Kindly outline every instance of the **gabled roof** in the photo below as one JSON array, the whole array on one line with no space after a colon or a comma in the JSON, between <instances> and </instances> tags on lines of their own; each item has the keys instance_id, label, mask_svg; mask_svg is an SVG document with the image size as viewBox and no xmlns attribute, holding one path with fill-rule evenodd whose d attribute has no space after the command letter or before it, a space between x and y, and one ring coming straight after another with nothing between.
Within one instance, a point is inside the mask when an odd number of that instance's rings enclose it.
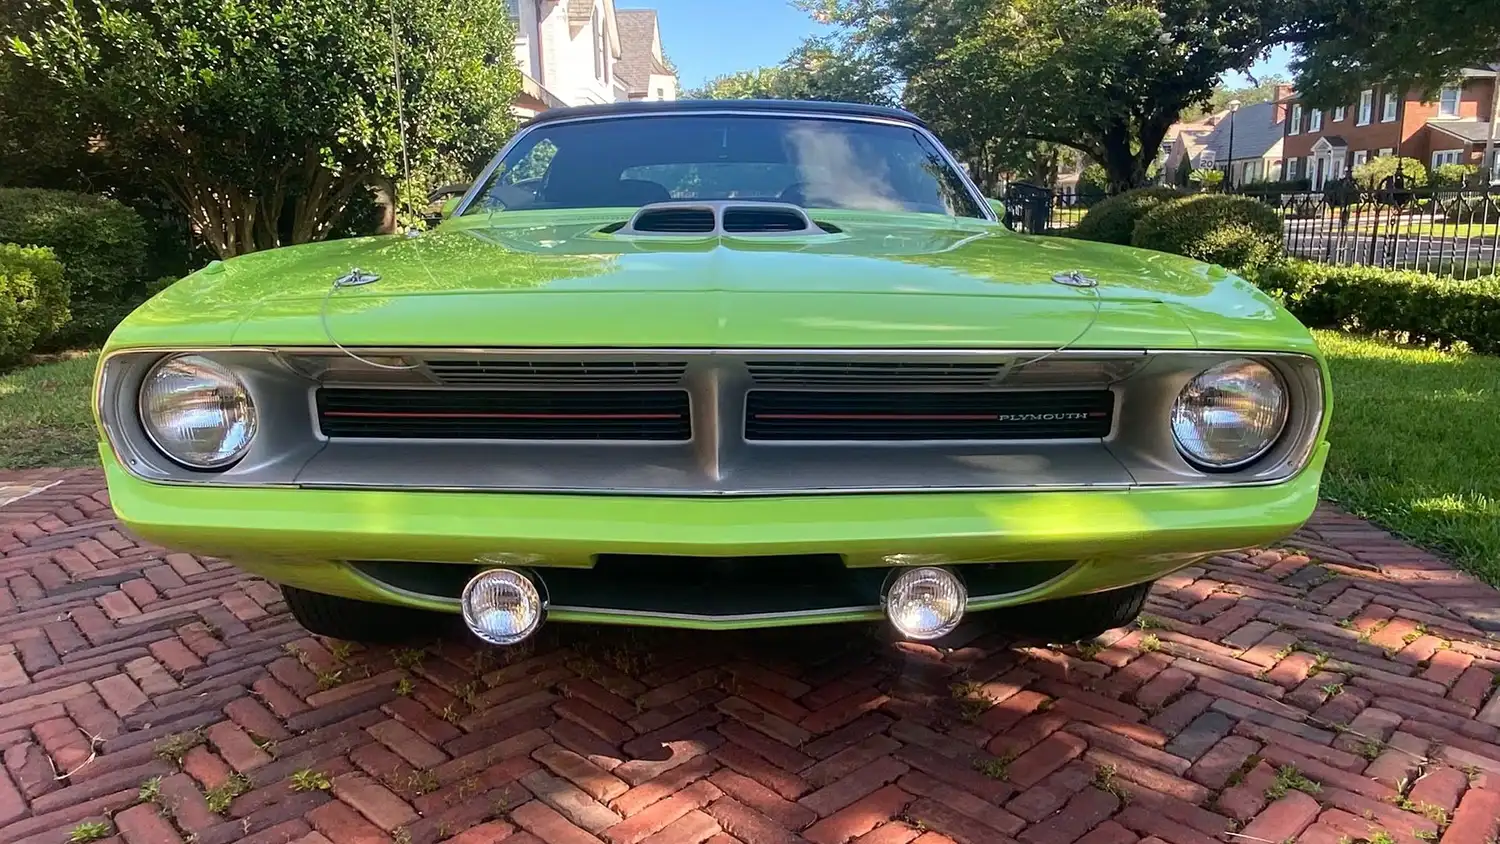
<instances>
[{"instance_id":1,"label":"gabled roof","mask_svg":"<svg viewBox=\"0 0 1500 844\"><path fill-rule=\"evenodd\" d=\"M617 9L616 14L617 29L621 44L621 55L615 69L616 75L628 83L630 93L643 93L647 91L650 74L674 76L657 55L656 47L659 37L657 11L647 9Z\"/></svg>"},{"instance_id":2,"label":"gabled roof","mask_svg":"<svg viewBox=\"0 0 1500 844\"><path fill-rule=\"evenodd\" d=\"M1233 126L1233 159L1238 160L1267 157L1282 140L1284 124L1277 120L1277 107L1275 103L1266 102L1244 106L1231 116L1221 119L1204 141L1205 148L1213 149L1218 160L1230 161L1230 127Z\"/></svg>"},{"instance_id":3,"label":"gabled roof","mask_svg":"<svg viewBox=\"0 0 1500 844\"><path fill-rule=\"evenodd\" d=\"M1490 124L1486 122L1434 119L1426 121L1426 125L1432 129L1437 130L1468 143L1482 143L1487 141L1489 136Z\"/></svg>"}]
</instances>

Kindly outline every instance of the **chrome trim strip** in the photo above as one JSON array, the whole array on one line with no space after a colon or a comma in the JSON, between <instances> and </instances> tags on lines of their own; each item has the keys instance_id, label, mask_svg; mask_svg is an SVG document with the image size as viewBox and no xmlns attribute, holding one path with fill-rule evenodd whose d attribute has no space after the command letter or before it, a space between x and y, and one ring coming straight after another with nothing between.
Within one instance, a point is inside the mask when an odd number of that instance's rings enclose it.
<instances>
[{"instance_id":1,"label":"chrome trim strip","mask_svg":"<svg viewBox=\"0 0 1500 844\"><path fill-rule=\"evenodd\" d=\"M895 118L853 114L834 114L812 111L801 111L791 105L784 111L747 110L730 107L683 112L648 112L621 114L594 114L546 121L542 126L553 126L592 121L670 117L682 114L701 115L726 115L834 120L901 126L915 131L932 145L964 186L981 213L981 217L955 217L955 219L981 219L998 224L999 220L989 202L951 152L929 128L921 124ZM462 216L477 198L509 151L538 126L530 125L521 128L484 168L450 215L454 218Z\"/></svg>"}]
</instances>

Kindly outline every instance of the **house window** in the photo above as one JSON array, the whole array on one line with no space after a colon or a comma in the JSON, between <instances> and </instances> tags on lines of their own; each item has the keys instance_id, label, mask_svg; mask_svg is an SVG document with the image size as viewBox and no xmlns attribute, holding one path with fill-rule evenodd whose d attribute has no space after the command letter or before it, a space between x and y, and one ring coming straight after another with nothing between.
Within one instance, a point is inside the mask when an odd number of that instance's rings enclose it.
<instances>
[{"instance_id":1,"label":"house window","mask_svg":"<svg viewBox=\"0 0 1500 844\"><path fill-rule=\"evenodd\" d=\"M1294 180L1300 177L1300 165L1301 159L1297 158L1288 158L1285 162L1286 178L1289 180Z\"/></svg>"},{"instance_id":2,"label":"house window","mask_svg":"<svg viewBox=\"0 0 1500 844\"><path fill-rule=\"evenodd\" d=\"M1454 118L1459 116L1459 106L1461 90L1458 86L1446 86L1441 89L1438 101L1438 116L1443 117Z\"/></svg>"},{"instance_id":3,"label":"house window","mask_svg":"<svg viewBox=\"0 0 1500 844\"><path fill-rule=\"evenodd\" d=\"M1432 165L1434 168L1445 165L1452 164L1462 164L1463 151L1459 149L1447 150L1435 151L1432 156Z\"/></svg>"},{"instance_id":4,"label":"house window","mask_svg":"<svg viewBox=\"0 0 1500 844\"><path fill-rule=\"evenodd\" d=\"M607 64L606 53L607 39L601 21L600 11L596 7L592 16L592 29L595 40L594 66L596 78L601 81L607 81Z\"/></svg>"},{"instance_id":5,"label":"house window","mask_svg":"<svg viewBox=\"0 0 1500 844\"><path fill-rule=\"evenodd\" d=\"M1301 104L1294 104L1292 107L1288 130L1288 135L1296 135L1301 133L1302 119L1303 110Z\"/></svg>"},{"instance_id":6,"label":"house window","mask_svg":"<svg viewBox=\"0 0 1500 844\"><path fill-rule=\"evenodd\" d=\"M1356 125L1368 125L1372 121L1374 97L1372 89L1361 91Z\"/></svg>"},{"instance_id":7,"label":"house window","mask_svg":"<svg viewBox=\"0 0 1500 844\"><path fill-rule=\"evenodd\" d=\"M1323 116L1323 111L1320 109L1314 109L1310 111L1309 120L1309 132L1318 132L1322 130Z\"/></svg>"},{"instance_id":8,"label":"house window","mask_svg":"<svg viewBox=\"0 0 1500 844\"><path fill-rule=\"evenodd\" d=\"M508 15L514 20L519 20L520 16L520 8L519 4L520 0L508 0L507 5Z\"/></svg>"},{"instance_id":9,"label":"house window","mask_svg":"<svg viewBox=\"0 0 1500 844\"><path fill-rule=\"evenodd\" d=\"M1347 109L1345 106L1339 106L1334 108L1331 118L1331 122L1340 122L1344 121L1346 117Z\"/></svg>"},{"instance_id":10,"label":"house window","mask_svg":"<svg viewBox=\"0 0 1500 844\"><path fill-rule=\"evenodd\" d=\"M1381 148L1378 152L1377 157L1382 156L1388 156L1394 154L1394 149L1389 147L1385 148Z\"/></svg>"},{"instance_id":11,"label":"house window","mask_svg":"<svg viewBox=\"0 0 1500 844\"><path fill-rule=\"evenodd\" d=\"M658 87L656 90L656 99L660 101L661 100L665 100L664 88Z\"/></svg>"},{"instance_id":12,"label":"house window","mask_svg":"<svg viewBox=\"0 0 1500 844\"><path fill-rule=\"evenodd\" d=\"M1394 92L1386 92L1383 96L1383 108L1381 122L1393 122L1397 119L1399 102Z\"/></svg>"},{"instance_id":13,"label":"house window","mask_svg":"<svg viewBox=\"0 0 1500 844\"><path fill-rule=\"evenodd\" d=\"M1362 150L1353 152L1352 157L1352 166L1356 168L1364 165L1367 161L1369 156L1368 151Z\"/></svg>"}]
</instances>

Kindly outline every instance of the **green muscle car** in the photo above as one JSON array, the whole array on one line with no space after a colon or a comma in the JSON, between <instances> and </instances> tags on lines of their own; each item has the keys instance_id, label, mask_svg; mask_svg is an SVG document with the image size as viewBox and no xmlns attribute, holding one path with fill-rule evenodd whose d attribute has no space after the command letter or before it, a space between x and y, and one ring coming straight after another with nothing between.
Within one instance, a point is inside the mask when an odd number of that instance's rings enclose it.
<instances>
[{"instance_id":1,"label":"green muscle car","mask_svg":"<svg viewBox=\"0 0 1500 844\"><path fill-rule=\"evenodd\" d=\"M312 632L348 639L389 639L440 613L457 614L485 642L517 644L547 620L718 629L886 619L905 638L939 640L975 611L1055 641L1089 636L1134 618L1153 580L1209 555L1282 539L1311 516L1327 452L1329 377L1310 333L1274 302L1225 269L1162 253L1009 232L957 163L918 119L897 109L808 102L688 101L555 109L525 124L432 232L292 246L214 263L158 294L117 328L102 357L96 390L102 461L117 514L137 534L171 548L221 557L281 585L292 614Z\"/></svg>"}]
</instances>

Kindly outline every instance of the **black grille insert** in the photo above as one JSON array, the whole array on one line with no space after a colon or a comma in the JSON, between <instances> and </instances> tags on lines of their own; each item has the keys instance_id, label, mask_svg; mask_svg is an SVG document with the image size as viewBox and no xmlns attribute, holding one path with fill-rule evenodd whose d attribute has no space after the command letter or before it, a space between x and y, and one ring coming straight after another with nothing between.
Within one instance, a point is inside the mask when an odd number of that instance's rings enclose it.
<instances>
[{"instance_id":1,"label":"black grille insert","mask_svg":"<svg viewBox=\"0 0 1500 844\"><path fill-rule=\"evenodd\" d=\"M1109 390L929 392L818 392L757 390L748 393L745 426L747 440L839 441L990 440L1097 438L1106 436L1111 429L1114 398Z\"/></svg>"},{"instance_id":2,"label":"black grille insert","mask_svg":"<svg viewBox=\"0 0 1500 844\"><path fill-rule=\"evenodd\" d=\"M317 392L318 421L325 436L355 438L388 438L684 441L690 439L689 396L682 390L578 391L436 390L324 388Z\"/></svg>"},{"instance_id":3,"label":"black grille insert","mask_svg":"<svg viewBox=\"0 0 1500 844\"><path fill-rule=\"evenodd\" d=\"M715 230L714 212L708 208L668 208L644 211L638 214L634 221L633 227L636 231L670 233L709 233Z\"/></svg>"}]
</instances>

